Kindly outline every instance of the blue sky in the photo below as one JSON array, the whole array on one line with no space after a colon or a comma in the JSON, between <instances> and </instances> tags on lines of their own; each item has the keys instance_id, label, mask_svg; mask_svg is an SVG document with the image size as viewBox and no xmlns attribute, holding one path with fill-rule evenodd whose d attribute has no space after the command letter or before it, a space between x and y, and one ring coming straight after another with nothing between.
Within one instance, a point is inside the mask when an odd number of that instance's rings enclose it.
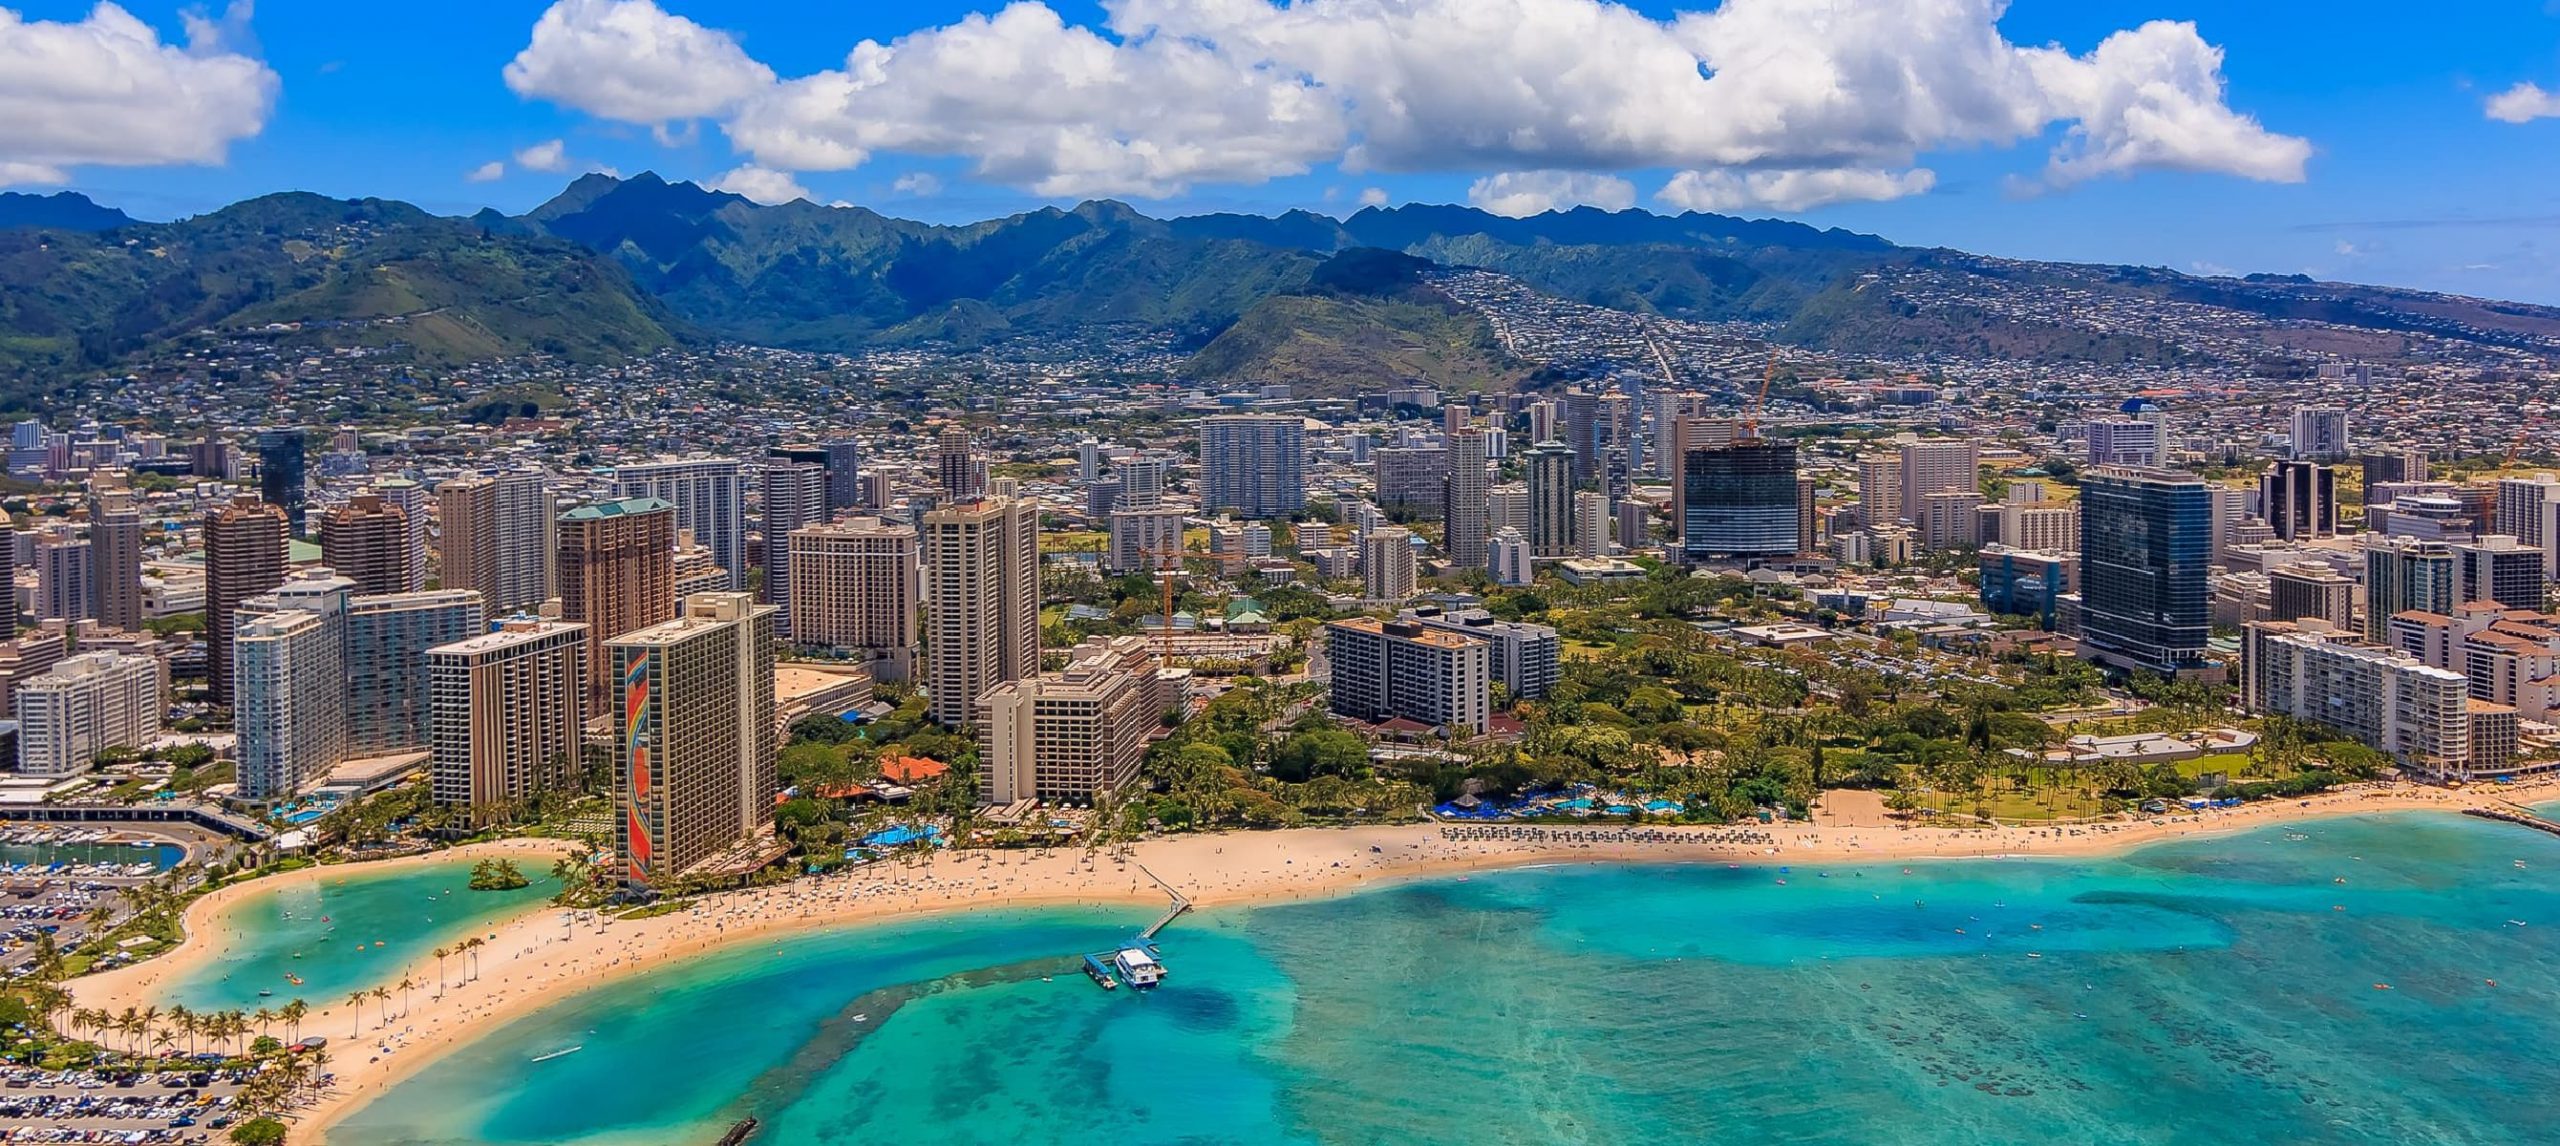
<instances>
[{"instance_id":1,"label":"blue sky","mask_svg":"<svg viewBox=\"0 0 2560 1146\"><path fill-rule=\"evenodd\" d=\"M1356 209L1364 192L1394 202L1500 202L1515 210L1578 200L1668 210L1699 203L2008 256L2165 265L2198 272L2279 271L2560 303L2560 117L2560 36L2560 16L2539 0L2478 0L2409 11L2368 0L2015 0L1985 32L2018 49L2054 45L2077 64L1975 90L1963 53L1902 47L1963 26L1902 29L1894 13L1810 31L1832 0L1727 0L1743 12L1710 36L1735 74L1762 66L1766 82L1711 104L1677 105L1639 88L1590 100L1589 115L1621 120L1621 142L1562 141L1564 116L1527 145L1503 138L1496 98L1428 90L1449 78L1429 61L1386 70L1333 51L1380 31L1408 47L1439 25L1379 23L1362 14L1456 0L1306 0L1297 15L1205 31L1203 10L1258 10L1260 0L1120 0L1123 25L1150 22L1230 51L1247 36L1322 82L1306 123L1260 138L1259 89L1238 96L1238 75L1167 71L1134 57L1081 93L1054 89L1054 74L940 87L922 44L904 46L859 111L836 117L760 99L846 65L854 44L926 34L997 6L951 2L731 2L586 0L536 76L508 79L551 5L467 0L427 9L308 0L262 0L222 28L198 28L194 54L267 70L264 109L226 110L205 88L240 76L197 77L99 129L113 144L30 138L0 126L0 172L16 190L76 189L145 217L167 219L280 188L401 198L440 212L530 209L589 166L710 181L746 167L770 185L909 217L958 222L1106 193L1154 213ZM1550 81L1582 61L1607 78L1626 54L1680 38L1673 20L1716 4L1635 4L1659 24L1520 47L1519 58L1453 53ZM2190 79L2203 47L2219 48L2220 83L2167 128L2077 91L2102 79ZM1794 85L1803 56L1751 63L1766 47L1826 54L1869 76L1907 49L1912 73L1948 68L1923 89L1867 89L1816 107ZM90 3L0 0L0 60L28 29L93 19ZM1142 145L1097 159L1049 114L1082 97L1127 118L1098 132ZM1003 25L1027 54L1114 18L1100 3L1056 1L1057 33L1028 18ZM600 34L609 16L655 37L675 33L718 57L659 74L650 52ZM2100 60L2099 45L2152 21L2192 21L2193 37L2161 36L2167 57ZM697 98L707 113L658 120L651 94L720 70L753 72L726 94L667 93L670 108ZM2055 175L2075 128L2107 135L2117 143L2080 174ZM189 40L180 6L132 0L129 11L171 45ZM1500 0L1541 18L1580 19L1595 0ZM1779 136L1693 121L1741 121L1773 106L1788 119ZM1996 0L1864 0L1870 9L1996 7ZM557 140L558 162L529 171L517 153ZM2531 82L2507 118L2487 115L2490 98ZM950 39L948 59L987 55L989 40ZM1939 101L2001 105L1922 114L1907 108ZM1686 170L1704 180L1687 200L1668 190ZM0 117L22 96L0 80ZM1776 170L1811 182L1752 183ZM1390 94L1417 107L1387 119Z\"/></svg>"}]
</instances>

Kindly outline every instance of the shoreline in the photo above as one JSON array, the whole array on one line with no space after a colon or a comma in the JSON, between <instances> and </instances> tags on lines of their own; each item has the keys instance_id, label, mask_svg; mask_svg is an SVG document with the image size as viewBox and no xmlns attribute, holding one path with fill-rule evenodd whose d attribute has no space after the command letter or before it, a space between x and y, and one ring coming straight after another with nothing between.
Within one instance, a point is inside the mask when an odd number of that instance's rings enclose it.
<instances>
[{"instance_id":1,"label":"shoreline","mask_svg":"<svg viewBox=\"0 0 2560 1146\"><path fill-rule=\"evenodd\" d=\"M66 983L82 1006L101 1006L92 997L113 1002L112 1010L158 1001L161 987L182 980L218 957L239 934L228 917L237 906L254 897L353 873L369 875L489 856L554 859L574 849L570 842L523 838L480 843L385 860L311 866L223 887L189 902L179 921L184 938L177 947L161 955L123 967L82 976Z\"/></svg>"},{"instance_id":2,"label":"shoreline","mask_svg":"<svg viewBox=\"0 0 2560 1146\"><path fill-rule=\"evenodd\" d=\"M883 863L820 879L704 896L680 912L628 922L542 905L493 923L478 977L454 983L352 1041L330 1035L335 1087L291 1114L300 1141L327 1142L334 1126L397 1083L495 1028L576 995L739 944L838 928L986 909L1163 904L1153 872L1203 909L1292 901L1471 872L1557 863L1893 863L2005 858L2092 858L2173 840L2223 835L2283 823L2341 816L2461 809L2560 798L2560 776L2539 781L2456 792L2414 785L2367 785L2319 796L2134 821L2049 827L1957 828L1890 824L1874 792L1828 791L1811 823L1717 828L1647 825L1663 842L1565 842L1555 833L1616 830L1612 823L1546 828L1546 840L1444 840L1442 827L1507 826L1422 824L1167 836L1128 845L1125 855L1077 850L945 852L917 864ZM227 888L189 906L186 943L158 960L70 982L79 1005L114 1009L151 1003L154 984L174 980L219 949L220 917L232 903L290 878L333 871L325 866ZM553 850L557 842L516 839L389 861L385 865ZM343 1013L337 1004L314 1010L307 1026L326 1035Z\"/></svg>"}]
</instances>

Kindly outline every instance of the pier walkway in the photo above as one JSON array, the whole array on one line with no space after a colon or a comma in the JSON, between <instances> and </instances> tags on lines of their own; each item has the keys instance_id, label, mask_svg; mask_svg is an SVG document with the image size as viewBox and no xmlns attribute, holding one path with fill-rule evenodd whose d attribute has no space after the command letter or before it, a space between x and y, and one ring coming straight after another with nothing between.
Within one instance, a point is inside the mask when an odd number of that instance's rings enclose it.
<instances>
[{"instance_id":1,"label":"pier walkway","mask_svg":"<svg viewBox=\"0 0 2560 1146\"><path fill-rule=\"evenodd\" d=\"M2463 814L2490 820L2518 825L2560 837L2560 823L2556 823L2520 806L2510 805L2506 807L2469 807L2461 810Z\"/></svg>"}]
</instances>

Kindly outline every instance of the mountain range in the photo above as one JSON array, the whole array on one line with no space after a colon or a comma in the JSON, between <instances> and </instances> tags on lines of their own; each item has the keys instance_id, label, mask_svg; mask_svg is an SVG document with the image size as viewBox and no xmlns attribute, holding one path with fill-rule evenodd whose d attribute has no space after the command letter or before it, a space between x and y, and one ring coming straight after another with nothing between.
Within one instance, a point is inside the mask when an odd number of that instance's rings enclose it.
<instances>
[{"instance_id":1,"label":"mountain range","mask_svg":"<svg viewBox=\"0 0 2560 1146\"><path fill-rule=\"evenodd\" d=\"M767 205L682 182L588 174L530 213L439 217L398 201L277 193L169 224L140 222L74 194L0 196L0 404L25 405L79 377L181 337L244 333L317 345L400 345L431 365L535 352L587 363L708 339L837 352L886 345L978 346L1020 335L1066 341L1097 334L1153 332L1191 355L1188 371L1201 379L1283 381L1330 393L1413 380L1457 389L1509 385L1528 373L1496 344L1486 320L1431 285L1434 266L1483 267L1572 302L1687 319L1763 323L1781 341L1853 354L1994 356L2029 360L2174 361L2191 350L2139 328L2108 332L1961 299L1920 309L1905 292L1865 289L1882 276L1951 273L2021 291L2062 284L2100 298L2537 348L2560 337L2560 310L2270 276L2206 279L2163 270L1996 260L1784 221L1582 208L1516 220L1454 205L1368 208L1340 220L1307 212L1156 219L1109 200L956 226L904 221L859 206Z\"/></svg>"}]
</instances>

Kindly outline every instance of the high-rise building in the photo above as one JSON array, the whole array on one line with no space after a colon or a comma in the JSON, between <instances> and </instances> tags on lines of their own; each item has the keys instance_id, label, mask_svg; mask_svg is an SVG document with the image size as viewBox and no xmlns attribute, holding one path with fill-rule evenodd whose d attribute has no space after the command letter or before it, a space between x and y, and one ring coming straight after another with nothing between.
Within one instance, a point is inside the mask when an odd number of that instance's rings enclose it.
<instances>
[{"instance_id":1,"label":"high-rise building","mask_svg":"<svg viewBox=\"0 0 2560 1146\"><path fill-rule=\"evenodd\" d=\"M264 802L292 798L325 778L330 769L346 758L348 679L345 671L346 617L352 583L338 576L314 575L281 584L273 591L241 603L232 650L236 681L237 783L241 798Z\"/></svg>"},{"instance_id":2,"label":"high-rise building","mask_svg":"<svg viewBox=\"0 0 2560 1146\"><path fill-rule=\"evenodd\" d=\"M761 589L761 599L777 606L776 628L785 638L795 638L791 605L792 553L788 539L798 530L827 521L827 471L820 465L797 462L768 463L763 474L763 523L765 573Z\"/></svg>"},{"instance_id":3,"label":"high-rise building","mask_svg":"<svg viewBox=\"0 0 2560 1146\"><path fill-rule=\"evenodd\" d=\"M377 495L361 495L322 514L317 535L325 562L335 571L355 582L358 596L403 593L417 576L410 562L420 555L411 550L409 526L403 511Z\"/></svg>"},{"instance_id":4,"label":"high-rise building","mask_svg":"<svg viewBox=\"0 0 2560 1146\"><path fill-rule=\"evenodd\" d=\"M2353 580L2323 566L2296 565L2270 569L2266 575L2269 588L2270 620L2281 621L2319 620L2343 630L2353 624Z\"/></svg>"},{"instance_id":5,"label":"high-rise building","mask_svg":"<svg viewBox=\"0 0 2560 1146\"><path fill-rule=\"evenodd\" d=\"M863 454L859 441L847 438L826 442L821 448L827 473L827 520L864 507L860 483L860 477Z\"/></svg>"},{"instance_id":6,"label":"high-rise building","mask_svg":"<svg viewBox=\"0 0 2560 1146\"><path fill-rule=\"evenodd\" d=\"M2370 505L2379 500L2375 495L2377 485L2407 482L2423 482L2429 480L2431 466L2427 451L2421 448L2395 450L2362 454L2358 460L2362 475L2362 501Z\"/></svg>"},{"instance_id":7,"label":"high-rise building","mask_svg":"<svg viewBox=\"0 0 2560 1146\"><path fill-rule=\"evenodd\" d=\"M1083 802L1123 788L1136 779L1150 741L1172 703L1146 637L1096 637L1069 650L1065 668L998 684L981 698L981 797L1000 806L1024 799Z\"/></svg>"},{"instance_id":8,"label":"high-rise building","mask_svg":"<svg viewBox=\"0 0 2560 1146\"><path fill-rule=\"evenodd\" d=\"M740 463L732 459L686 459L618 467L616 471L616 496L621 499L648 498L668 503L674 507L676 528L690 533L697 542L709 548L714 561L726 574L730 591L742 590L747 583L745 498Z\"/></svg>"},{"instance_id":9,"label":"high-rise building","mask_svg":"<svg viewBox=\"0 0 2560 1146\"><path fill-rule=\"evenodd\" d=\"M928 639L926 682L932 719L947 727L962 728L978 715L977 700L998 684L1037 673L1040 664L1037 506L1028 501L984 499L930 510L920 527Z\"/></svg>"},{"instance_id":10,"label":"high-rise building","mask_svg":"<svg viewBox=\"0 0 2560 1146\"><path fill-rule=\"evenodd\" d=\"M1166 459L1156 456L1137 456L1125 460L1118 465L1116 476L1122 485L1116 508L1153 509L1161 506L1166 484L1168 465Z\"/></svg>"},{"instance_id":11,"label":"high-rise building","mask_svg":"<svg viewBox=\"0 0 2560 1146\"><path fill-rule=\"evenodd\" d=\"M540 473L513 473L489 477L468 477L443 482L436 490L441 530L441 587L481 590L490 611L497 615L533 611L558 593L552 566L558 546L554 501Z\"/></svg>"},{"instance_id":12,"label":"high-rise building","mask_svg":"<svg viewBox=\"0 0 2560 1146\"><path fill-rule=\"evenodd\" d=\"M2195 666L2201 659L2210 632L2210 489L2200 477L2176 471L2134 467L2099 467L2084 474L2082 483L2081 628L2083 643L2099 658L2126 668L2143 668L2166 674Z\"/></svg>"},{"instance_id":13,"label":"high-rise building","mask_svg":"<svg viewBox=\"0 0 2560 1146\"><path fill-rule=\"evenodd\" d=\"M1362 617L1330 622L1325 626L1327 659L1330 665L1329 710L1338 717L1374 723L1403 718L1460 738L1481 735L1489 728L1491 674L1487 641L1417 624Z\"/></svg>"},{"instance_id":14,"label":"high-rise building","mask_svg":"<svg viewBox=\"0 0 2560 1146\"><path fill-rule=\"evenodd\" d=\"M576 508L559 517L558 534L561 548L558 563L562 619L585 625L590 643L587 658L590 674L587 708L598 713L609 700L612 680L604 643L621 634L655 626L676 617L675 539L677 515L674 506L653 498L637 498Z\"/></svg>"},{"instance_id":15,"label":"high-rise building","mask_svg":"<svg viewBox=\"0 0 2560 1146\"><path fill-rule=\"evenodd\" d=\"M234 702L231 648L235 614L243 601L273 589L283 582L287 563L288 521L282 508L255 500L242 498L215 511L205 521L207 670L212 701L219 706Z\"/></svg>"},{"instance_id":16,"label":"high-rise building","mask_svg":"<svg viewBox=\"0 0 2560 1146\"><path fill-rule=\"evenodd\" d=\"M1571 556L1574 546L1574 456L1571 448L1559 441L1549 440L1532 445L1523 455L1528 496L1528 536L1536 557Z\"/></svg>"},{"instance_id":17,"label":"high-rise building","mask_svg":"<svg viewBox=\"0 0 2560 1146\"><path fill-rule=\"evenodd\" d=\"M1435 606L1402 612L1398 620L1487 642L1491 680L1504 687L1513 699L1537 699L1546 697L1560 674L1561 639L1556 629L1542 624L1499 620L1483 608L1445 611Z\"/></svg>"},{"instance_id":18,"label":"high-rise building","mask_svg":"<svg viewBox=\"0 0 2560 1146\"><path fill-rule=\"evenodd\" d=\"M426 650L469 638L487 627L480 593L469 589L354 596L346 609L344 666L345 680L346 756L357 758L411 751L429 746L432 697Z\"/></svg>"},{"instance_id":19,"label":"high-rise building","mask_svg":"<svg viewBox=\"0 0 2560 1146\"><path fill-rule=\"evenodd\" d=\"M1362 541L1362 559L1365 593L1370 600L1399 602L1411 597L1418 588L1418 574L1412 534L1404 528L1389 526L1370 531Z\"/></svg>"},{"instance_id":20,"label":"high-rise building","mask_svg":"<svg viewBox=\"0 0 2560 1146\"><path fill-rule=\"evenodd\" d=\"M94 617L93 545L90 538L71 533L67 527L57 526L37 536L34 548L36 579L33 611L38 618L71 622Z\"/></svg>"},{"instance_id":21,"label":"high-rise building","mask_svg":"<svg viewBox=\"0 0 2560 1146\"><path fill-rule=\"evenodd\" d=\"M7 586L10 591L0 594L0 644L13 638L20 620L20 607L14 588L16 581L18 531L14 528L13 519L5 510L0 510L0 586Z\"/></svg>"},{"instance_id":22,"label":"high-rise building","mask_svg":"<svg viewBox=\"0 0 2560 1146\"><path fill-rule=\"evenodd\" d=\"M1530 528L1530 499L1525 483L1507 483L1489 487L1487 498L1487 530L1489 535L1506 528L1516 531L1526 538Z\"/></svg>"},{"instance_id":23,"label":"high-rise building","mask_svg":"<svg viewBox=\"0 0 2560 1146\"><path fill-rule=\"evenodd\" d=\"M2338 730L2413 767L2440 777L2464 775L2469 762L2469 697L2465 678L2459 673L2428 666L2398 650L2348 641L2327 625L2256 622L2245 625L2241 674L2243 705L2252 713L2284 715Z\"/></svg>"},{"instance_id":24,"label":"high-rise building","mask_svg":"<svg viewBox=\"0 0 2560 1146\"><path fill-rule=\"evenodd\" d=\"M2338 500L2335 468L2308 461L2288 461L2271 464L2258 483L2263 517L2281 540L2293 541L2337 535Z\"/></svg>"},{"instance_id":25,"label":"high-rise building","mask_svg":"<svg viewBox=\"0 0 2560 1146\"><path fill-rule=\"evenodd\" d=\"M1267 415L1221 415L1204 419L1200 428L1201 504L1203 511L1225 510L1249 518L1285 517L1304 508L1304 421L1296 417Z\"/></svg>"},{"instance_id":26,"label":"high-rise building","mask_svg":"<svg viewBox=\"0 0 2560 1146\"><path fill-rule=\"evenodd\" d=\"M2457 569L2451 545L2440 541L2368 535L2364 538L2367 588L2366 639L2375 644L2388 643L2391 616L2409 610L2450 615L2457 602Z\"/></svg>"},{"instance_id":27,"label":"high-rise building","mask_svg":"<svg viewBox=\"0 0 2560 1146\"><path fill-rule=\"evenodd\" d=\"M1610 493L1598 490L1578 490L1574 496L1574 555L1581 557L1592 558L1608 556L1612 551L1614 520Z\"/></svg>"},{"instance_id":28,"label":"high-rise building","mask_svg":"<svg viewBox=\"0 0 2560 1146\"><path fill-rule=\"evenodd\" d=\"M1857 484L1859 519L1864 525L1886 524L1907 518L1901 499L1901 457L1897 455L1864 455L1857 460Z\"/></svg>"},{"instance_id":29,"label":"high-rise building","mask_svg":"<svg viewBox=\"0 0 2560 1146\"><path fill-rule=\"evenodd\" d=\"M1601 394L1575 386L1564 394L1562 429L1573 458L1571 474L1575 483L1595 480L1600 474L1599 459L1606 451L1607 427L1602 411Z\"/></svg>"},{"instance_id":30,"label":"high-rise building","mask_svg":"<svg viewBox=\"0 0 2560 1146\"><path fill-rule=\"evenodd\" d=\"M11 694L12 713L17 723L17 768L23 774L47 777L71 776L86 771L100 752L112 748L141 748L155 737L167 707L162 668L154 657L112 652L90 652L67 658L43 673L16 685Z\"/></svg>"},{"instance_id":31,"label":"high-rise building","mask_svg":"<svg viewBox=\"0 0 2560 1146\"><path fill-rule=\"evenodd\" d=\"M1755 439L1738 440L1727 448L1691 449L1681 467L1686 517L1679 523L1681 553L1690 560L1781 557L1797 553L1800 540L1799 493L1794 445Z\"/></svg>"},{"instance_id":32,"label":"high-rise building","mask_svg":"<svg viewBox=\"0 0 2560 1146\"><path fill-rule=\"evenodd\" d=\"M606 646L616 693L614 716L618 837L626 881L635 885L657 884L724 855L772 825L780 734L776 724L774 610L744 593L710 593L687 599L684 617L616 636Z\"/></svg>"},{"instance_id":33,"label":"high-rise building","mask_svg":"<svg viewBox=\"0 0 2560 1146\"><path fill-rule=\"evenodd\" d=\"M854 517L802 528L788 537L794 575L791 587L795 642L857 656L866 662L874 680L912 680L919 632L919 584L918 535L914 528L873 517Z\"/></svg>"},{"instance_id":34,"label":"high-rise building","mask_svg":"<svg viewBox=\"0 0 2560 1146\"><path fill-rule=\"evenodd\" d=\"M940 431L935 455L939 486L947 499L954 501L972 500L984 494L986 487L986 463L976 450L972 436L965 427L947 426Z\"/></svg>"},{"instance_id":35,"label":"high-rise building","mask_svg":"<svg viewBox=\"0 0 2560 1146\"><path fill-rule=\"evenodd\" d=\"M470 807L524 801L544 791L569 787L581 763L581 738L586 709L588 636L581 624L518 617L501 623L494 630L428 649L424 656L430 702L429 736L432 793L440 805Z\"/></svg>"},{"instance_id":36,"label":"high-rise building","mask_svg":"<svg viewBox=\"0 0 2560 1146\"><path fill-rule=\"evenodd\" d=\"M141 516L127 493L108 492L90 500L90 556L92 614L105 626L130 632L142 632L145 614L140 577L144 528Z\"/></svg>"},{"instance_id":37,"label":"high-rise building","mask_svg":"<svg viewBox=\"0 0 2560 1146\"><path fill-rule=\"evenodd\" d=\"M2560 577L2560 479L2546 473L2518 478L2502 478L2497 481L2495 506L2492 519L2494 533L2516 537L2524 546L2543 552L2546 577Z\"/></svg>"},{"instance_id":38,"label":"high-rise building","mask_svg":"<svg viewBox=\"0 0 2560 1146\"><path fill-rule=\"evenodd\" d=\"M1928 492L1919 496L1913 516L1923 548L1932 551L1942 551L1977 545L1981 542L1978 529L1983 497L1976 491L1951 489Z\"/></svg>"},{"instance_id":39,"label":"high-rise building","mask_svg":"<svg viewBox=\"0 0 2560 1146\"><path fill-rule=\"evenodd\" d=\"M1103 571L1115 575L1159 569L1179 568L1182 558L1177 555L1182 548L1186 515L1180 508L1158 507L1113 510L1108 517L1107 547L1102 562Z\"/></svg>"},{"instance_id":40,"label":"high-rise building","mask_svg":"<svg viewBox=\"0 0 2560 1146\"><path fill-rule=\"evenodd\" d=\"M1921 513L1924 497L1932 493L1957 492L1979 493L1980 487L1980 444L1970 440L1931 440L1904 443L1899 450L1899 502L1903 515L1917 521Z\"/></svg>"},{"instance_id":41,"label":"high-rise building","mask_svg":"<svg viewBox=\"0 0 2560 1146\"><path fill-rule=\"evenodd\" d=\"M1508 587L1526 586L1534 581L1533 548L1521 530L1508 526L1497 529L1488 544L1488 564L1491 575L1496 584Z\"/></svg>"},{"instance_id":42,"label":"high-rise building","mask_svg":"<svg viewBox=\"0 0 2560 1146\"><path fill-rule=\"evenodd\" d=\"M305 536L305 509L307 501L306 432L298 427L261 429L256 436L255 446L260 499L267 504L280 507L286 514L290 535L297 538Z\"/></svg>"},{"instance_id":43,"label":"high-rise building","mask_svg":"<svg viewBox=\"0 0 2560 1146\"><path fill-rule=\"evenodd\" d=\"M2544 571L2544 555L2540 550L2524 546L2512 536L2491 534L2472 542L2452 544L2455 559L2457 604L2489 600L2507 608L2539 612L2545 607L2547 582Z\"/></svg>"},{"instance_id":44,"label":"high-rise building","mask_svg":"<svg viewBox=\"0 0 2560 1146\"><path fill-rule=\"evenodd\" d=\"M2153 467L2159 465L2162 455L2162 433L2157 421L2138 420L2098 420L2088 424L2087 462L2093 466Z\"/></svg>"},{"instance_id":45,"label":"high-rise building","mask_svg":"<svg viewBox=\"0 0 2560 1146\"><path fill-rule=\"evenodd\" d=\"M373 493L400 511L407 526L406 563L411 572L409 583L397 591L418 591L425 588L428 572L430 499L425 488L416 482L400 478L390 478L375 483Z\"/></svg>"},{"instance_id":46,"label":"high-rise building","mask_svg":"<svg viewBox=\"0 0 2560 1146\"><path fill-rule=\"evenodd\" d=\"M1489 484L1485 437L1481 431L1461 427L1448 435L1447 470L1442 499L1444 546L1453 564L1465 569L1484 566L1488 534Z\"/></svg>"},{"instance_id":47,"label":"high-rise building","mask_svg":"<svg viewBox=\"0 0 2560 1146\"><path fill-rule=\"evenodd\" d=\"M1376 501L1383 508L1398 510L1438 509L1442 506L1449 472L1449 455L1445 447L1381 447L1371 453Z\"/></svg>"},{"instance_id":48,"label":"high-rise building","mask_svg":"<svg viewBox=\"0 0 2560 1146\"><path fill-rule=\"evenodd\" d=\"M2329 461L2344 459L2351 454L2348 411L2340 407L2308 406L2296 409L2292 415L2290 437L2292 458L2299 459Z\"/></svg>"}]
</instances>

